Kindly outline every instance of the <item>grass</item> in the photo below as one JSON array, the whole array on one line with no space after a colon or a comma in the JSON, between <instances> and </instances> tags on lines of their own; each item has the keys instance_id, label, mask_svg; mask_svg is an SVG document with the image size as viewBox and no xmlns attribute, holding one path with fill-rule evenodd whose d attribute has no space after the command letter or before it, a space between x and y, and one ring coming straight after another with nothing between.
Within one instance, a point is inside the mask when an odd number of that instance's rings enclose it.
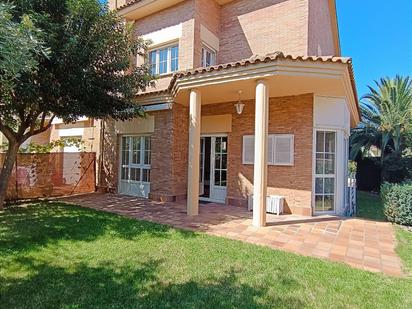
<instances>
[{"instance_id":1,"label":"grass","mask_svg":"<svg viewBox=\"0 0 412 309\"><path fill-rule=\"evenodd\" d=\"M383 204L379 195L371 193L363 192L358 192L358 211L357 216L363 218L382 221L386 221L383 208ZM403 262L405 268L405 272L412 274L412 233L404 228L396 225L395 229L398 243L396 251L401 258Z\"/></svg>"},{"instance_id":2,"label":"grass","mask_svg":"<svg viewBox=\"0 0 412 309\"><path fill-rule=\"evenodd\" d=\"M412 308L412 280L408 278L394 278L353 269L348 266L292 254L199 233L186 232L160 225L130 219L115 215L57 203L40 203L19 207L12 207L0 214L0 308L7 308L330 308Z\"/></svg>"},{"instance_id":3,"label":"grass","mask_svg":"<svg viewBox=\"0 0 412 309\"><path fill-rule=\"evenodd\" d=\"M397 238L398 244L397 249L396 251L403 261L406 271L412 274L412 232L408 231L405 229L401 227L396 227L397 233Z\"/></svg>"},{"instance_id":4,"label":"grass","mask_svg":"<svg viewBox=\"0 0 412 309\"><path fill-rule=\"evenodd\" d=\"M381 221L386 221L386 219L383 210L383 205L380 196L377 194L359 191L357 195L357 205L358 203L357 212L357 217Z\"/></svg>"}]
</instances>

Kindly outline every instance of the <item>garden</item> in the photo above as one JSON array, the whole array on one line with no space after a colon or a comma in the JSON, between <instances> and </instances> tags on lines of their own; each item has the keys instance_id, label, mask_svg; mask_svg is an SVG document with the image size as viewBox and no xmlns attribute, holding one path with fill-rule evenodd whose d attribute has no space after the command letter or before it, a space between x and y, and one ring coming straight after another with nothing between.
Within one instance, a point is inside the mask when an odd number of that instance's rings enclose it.
<instances>
[{"instance_id":1,"label":"garden","mask_svg":"<svg viewBox=\"0 0 412 309\"><path fill-rule=\"evenodd\" d=\"M188 232L160 225L55 202L41 202L11 206L0 214L0 290L1 308L172 308L196 308L200 307L229 308L328 308L332 307L353 308L410 308L412 304L412 278L408 275L399 278L355 269L347 265L306 257L232 240L210 236L202 233ZM397 228L398 252L405 264L405 271L412 270L412 232ZM383 208L376 196L369 198L361 196L360 213L368 213L363 207Z\"/></svg>"}]
</instances>

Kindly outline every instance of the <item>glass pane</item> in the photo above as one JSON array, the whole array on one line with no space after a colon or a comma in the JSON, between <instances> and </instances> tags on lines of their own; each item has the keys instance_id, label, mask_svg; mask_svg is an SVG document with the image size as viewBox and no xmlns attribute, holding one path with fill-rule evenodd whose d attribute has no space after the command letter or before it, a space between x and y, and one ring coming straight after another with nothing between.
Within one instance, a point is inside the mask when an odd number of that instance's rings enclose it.
<instances>
[{"instance_id":1,"label":"glass pane","mask_svg":"<svg viewBox=\"0 0 412 309\"><path fill-rule=\"evenodd\" d=\"M221 171L221 179L222 185L224 185L223 182L226 183L227 177L227 172L225 171Z\"/></svg>"},{"instance_id":2,"label":"glass pane","mask_svg":"<svg viewBox=\"0 0 412 309\"><path fill-rule=\"evenodd\" d=\"M144 138L145 142L145 148L146 150L150 150L151 148L151 141L150 137L146 137Z\"/></svg>"},{"instance_id":3,"label":"glass pane","mask_svg":"<svg viewBox=\"0 0 412 309\"><path fill-rule=\"evenodd\" d=\"M331 154L326 154L325 157L325 174L334 174L335 172L335 155Z\"/></svg>"},{"instance_id":4,"label":"glass pane","mask_svg":"<svg viewBox=\"0 0 412 309\"><path fill-rule=\"evenodd\" d=\"M227 138L222 138L222 148L221 146L222 150L222 153L227 153Z\"/></svg>"},{"instance_id":5,"label":"glass pane","mask_svg":"<svg viewBox=\"0 0 412 309\"><path fill-rule=\"evenodd\" d=\"M153 52L150 52L149 56L150 62L151 72L154 76L156 73L156 51L151 51Z\"/></svg>"},{"instance_id":6,"label":"glass pane","mask_svg":"<svg viewBox=\"0 0 412 309\"><path fill-rule=\"evenodd\" d=\"M168 49L163 49L159 51L159 74L162 74L167 73L167 69L168 55Z\"/></svg>"},{"instance_id":7,"label":"glass pane","mask_svg":"<svg viewBox=\"0 0 412 309\"><path fill-rule=\"evenodd\" d=\"M316 152L324 152L324 139L325 133L323 132L318 131L316 135Z\"/></svg>"},{"instance_id":8,"label":"glass pane","mask_svg":"<svg viewBox=\"0 0 412 309\"><path fill-rule=\"evenodd\" d=\"M215 147L215 153L220 153L221 151L221 138L216 138Z\"/></svg>"},{"instance_id":9,"label":"glass pane","mask_svg":"<svg viewBox=\"0 0 412 309\"><path fill-rule=\"evenodd\" d=\"M221 166L222 161L221 159L221 155L216 155L215 164L215 169L219 170L219 169L223 168Z\"/></svg>"},{"instance_id":10,"label":"glass pane","mask_svg":"<svg viewBox=\"0 0 412 309\"><path fill-rule=\"evenodd\" d=\"M223 154L222 157L222 169L227 170L227 154Z\"/></svg>"},{"instance_id":11,"label":"glass pane","mask_svg":"<svg viewBox=\"0 0 412 309\"><path fill-rule=\"evenodd\" d=\"M220 186L220 172L219 170L215 170L215 178L214 182L216 186Z\"/></svg>"},{"instance_id":12,"label":"glass pane","mask_svg":"<svg viewBox=\"0 0 412 309\"><path fill-rule=\"evenodd\" d=\"M323 211L323 196L321 195L316 195L315 198L315 210L316 212L320 212Z\"/></svg>"},{"instance_id":13,"label":"glass pane","mask_svg":"<svg viewBox=\"0 0 412 309\"><path fill-rule=\"evenodd\" d=\"M316 174L324 174L324 155L322 154L317 154L316 157Z\"/></svg>"},{"instance_id":14,"label":"glass pane","mask_svg":"<svg viewBox=\"0 0 412 309\"><path fill-rule=\"evenodd\" d=\"M323 194L324 193L324 189L323 178L316 178L315 183L315 193Z\"/></svg>"},{"instance_id":15,"label":"glass pane","mask_svg":"<svg viewBox=\"0 0 412 309\"><path fill-rule=\"evenodd\" d=\"M325 152L335 153L335 133L333 132L327 132L325 136Z\"/></svg>"},{"instance_id":16,"label":"glass pane","mask_svg":"<svg viewBox=\"0 0 412 309\"><path fill-rule=\"evenodd\" d=\"M121 172L121 179L124 180L128 180L128 168L124 167L122 167Z\"/></svg>"},{"instance_id":17,"label":"glass pane","mask_svg":"<svg viewBox=\"0 0 412 309\"><path fill-rule=\"evenodd\" d=\"M178 46L174 46L176 47L172 47L172 49L171 54L172 52L171 61L171 71L173 72L178 70Z\"/></svg>"},{"instance_id":18,"label":"glass pane","mask_svg":"<svg viewBox=\"0 0 412 309\"><path fill-rule=\"evenodd\" d=\"M150 170L148 169L143 169L143 176L142 181L145 182L150 182Z\"/></svg>"},{"instance_id":19,"label":"glass pane","mask_svg":"<svg viewBox=\"0 0 412 309\"><path fill-rule=\"evenodd\" d=\"M334 209L334 196L332 195L325 195L324 198L324 211L333 211Z\"/></svg>"},{"instance_id":20,"label":"glass pane","mask_svg":"<svg viewBox=\"0 0 412 309\"><path fill-rule=\"evenodd\" d=\"M144 164L146 165L150 165L151 161L150 163L150 151L145 151Z\"/></svg>"},{"instance_id":21,"label":"glass pane","mask_svg":"<svg viewBox=\"0 0 412 309\"><path fill-rule=\"evenodd\" d=\"M335 179L333 178L325 178L324 181L324 193L327 194L333 194L334 192L334 183Z\"/></svg>"}]
</instances>

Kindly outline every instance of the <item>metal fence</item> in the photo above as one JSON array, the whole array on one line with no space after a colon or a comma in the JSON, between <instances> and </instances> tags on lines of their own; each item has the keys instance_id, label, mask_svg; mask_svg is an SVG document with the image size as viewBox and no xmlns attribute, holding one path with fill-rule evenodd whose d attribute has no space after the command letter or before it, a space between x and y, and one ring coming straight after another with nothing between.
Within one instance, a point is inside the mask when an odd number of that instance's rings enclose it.
<instances>
[{"instance_id":1,"label":"metal fence","mask_svg":"<svg viewBox=\"0 0 412 309\"><path fill-rule=\"evenodd\" d=\"M347 216L355 216L357 212L357 188L356 173L351 173L348 178L347 201L346 209L345 214Z\"/></svg>"},{"instance_id":2,"label":"metal fence","mask_svg":"<svg viewBox=\"0 0 412 309\"><path fill-rule=\"evenodd\" d=\"M69 195L94 192L96 183L96 154L88 152L81 152L77 153L59 153L37 154L19 154L17 158L9 184L6 196L6 200L30 199L37 198L67 196ZM0 163L2 165L5 155L0 153Z\"/></svg>"}]
</instances>

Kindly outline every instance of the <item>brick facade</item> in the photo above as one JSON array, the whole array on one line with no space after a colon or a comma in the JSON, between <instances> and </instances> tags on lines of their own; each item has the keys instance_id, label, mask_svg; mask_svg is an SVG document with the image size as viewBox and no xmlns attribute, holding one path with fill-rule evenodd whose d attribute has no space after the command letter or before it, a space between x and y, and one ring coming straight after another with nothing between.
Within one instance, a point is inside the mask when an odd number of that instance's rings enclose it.
<instances>
[{"instance_id":1,"label":"brick facade","mask_svg":"<svg viewBox=\"0 0 412 309\"><path fill-rule=\"evenodd\" d=\"M179 48L179 71L202 67L202 40L200 35L202 26L211 32L219 41L219 49L217 53L217 63L226 63L247 58L257 54L261 55L281 51L286 54L301 55L337 55L334 45L334 40L329 5L330 0L262 0L258 1L242 0L231 1L221 6L215 0L187 0L180 3L150 15L134 21L135 32L137 36L147 35L166 28L178 25L182 25L182 33L178 40ZM167 89L172 75L167 75L157 79L155 87L149 88L147 92ZM165 37L165 43L169 41Z\"/></svg>"},{"instance_id":2,"label":"brick facade","mask_svg":"<svg viewBox=\"0 0 412 309\"><path fill-rule=\"evenodd\" d=\"M286 196L287 210L296 214L311 215L313 115L313 94L305 95L270 99L269 134L294 134L295 141L294 150L294 166L268 166L268 193ZM155 129L152 135L151 198L157 200L170 201L184 199L187 191L188 130L188 108L179 104L174 104L173 109L151 113L155 118ZM242 114L238 116L234 107L234 102L202 106L202 116L232 114L232 132L218 132L228 134L228 175L227 202L233 205L246 206L247 196L253 192L253 165L242 165L242 147L243 135L254 135L254 101L248 101ZM105 166L107 184L115 190L117 189L117 173L119 161L117 151L120 139L113 133L115 128L108 123L106 127Z\"/></svg>"},{"instance_id":3,"label":"brick facade","mask_svg":"<svg viewBox=\"0 0 412 309\"><path fill-rule=\"evenodd\" d=\"M241 60L256 54L263 55L277 51L297 55L338 55L334 43L335 37L330 9L331 0L264 0L258 1L240 0L230 1L222 5L213 0L188 0L135 21L136 35L148 35L181 24L181 32L178 39L179 49L179 71L201 67L202 49L202 29L206 28L209 36L214 36L218 41L217 63L224 63ZM301 96L270 98L269 134L294 134L294 166L268 166L268 193L285 196L288 211L296 214L311 215L312 193L312 155L314 94L299 95ZM175 200L185 198L187 189L188 143L188 107L175 103L172 110L167 110L151 113L155 118L155 128L152 134L151 198L158 200ZM253 165L242 165L242 149L243 135L254 135L255 105L254 101L247 101L243 114L237 115L233 102L208 105L202 106L202 116L232 114L232 132L219 132L228 134L228 174L227 203L245 207L247 198L253 191ZM119 142L112 123L106 126L105 144L105 164L102 182L115 189L117 188L118 154ZM149 89L148 92L168 89L172 74L159 78L156 82L156 87Z\"/></svg>"},{"instance_id":4,"label":"brick facade","mask_svg":"<svg viewBox=\"0 0 412 309\"><path fill-rule=\"evenodd\" d=\"M289 211L298 214L311 214L312 168L313 111L313 94L270 99L269 122L269 134L294 134L295 141L294 154L294 166L268 166L268 192L272 194L285 196ZM246 197L253 192L253 165L242 165L242 151L243 135L254 135L255 106L254 101L248 101L241 116L237 114L234 107L234 103L227 103L202 106L202 115L232 114L232 132L228 133L228 182L227 199L229 204L246 206Z\"/></svg>"}]
</instances>

